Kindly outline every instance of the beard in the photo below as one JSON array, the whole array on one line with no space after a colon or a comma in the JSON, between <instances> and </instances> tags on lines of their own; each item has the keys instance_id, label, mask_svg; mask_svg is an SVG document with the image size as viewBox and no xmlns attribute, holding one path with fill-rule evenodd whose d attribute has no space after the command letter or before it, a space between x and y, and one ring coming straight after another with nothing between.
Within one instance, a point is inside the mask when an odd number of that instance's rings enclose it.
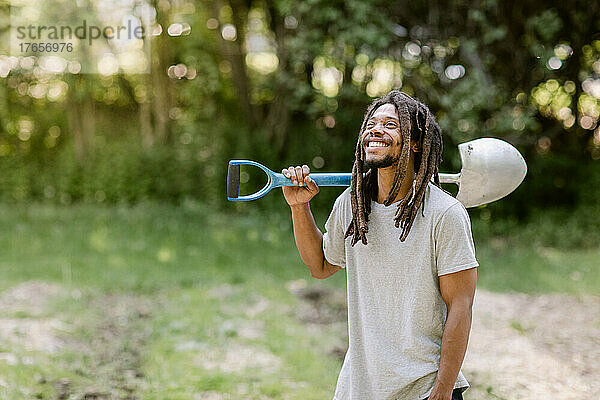
<instances>
[{"instance_id":1,"label":"beard","mask_svg":"<svg viewBox=\"0 0 600 400\"><path fill-rule=\"evenodd\" d=\"M366 170L370 169L385 168L391 166L395 164L399 161L399 157L394 157L388 154L384 157L379 159L371 160L365 160L364 162L364 166Z\"/></svg>"}]
</instances>

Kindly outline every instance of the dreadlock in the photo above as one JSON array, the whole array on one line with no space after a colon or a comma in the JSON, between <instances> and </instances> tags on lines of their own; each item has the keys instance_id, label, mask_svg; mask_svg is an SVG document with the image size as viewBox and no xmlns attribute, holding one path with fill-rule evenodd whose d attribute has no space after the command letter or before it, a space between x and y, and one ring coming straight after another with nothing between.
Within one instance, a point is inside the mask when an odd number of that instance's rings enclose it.
<instances>
[{"instance_id":1,"label":"dreadlock","mask_svg":"<svg viewBox=\"0 0 600 400\"><path fill-rule=\"evenodd\" d=\"M398 204L394 219L396 228L400 227L402 231L399 240L404 241L408 235L418 211L422 204L427 186L432 178L435 185L440 187L439 174L439 165L442 160L443 143L441 130L427 106L399 90L393 90L385 96L375 100L368 108L362 123L355 152L355 159L352 170L351 181L351 192L352 220L346 231L345 238L352 236L352 247L360 240L363 244L367 245L368 217L371 211L371 200L377 197L378 190L377 179L377 168L371 168L363 175L365 152L362 139L368 121L374 113L376 109L385 104L393 104L398 113L402 138L401 156L396 166L395 177L389 192L384 201L384 205L388 206L393 203L400 189L406 174L409 160L411 139L416 142L421 144L421 152L415 154L414 164L417 172L413 182L412 189Z\"/></svg>"}]
</instances>

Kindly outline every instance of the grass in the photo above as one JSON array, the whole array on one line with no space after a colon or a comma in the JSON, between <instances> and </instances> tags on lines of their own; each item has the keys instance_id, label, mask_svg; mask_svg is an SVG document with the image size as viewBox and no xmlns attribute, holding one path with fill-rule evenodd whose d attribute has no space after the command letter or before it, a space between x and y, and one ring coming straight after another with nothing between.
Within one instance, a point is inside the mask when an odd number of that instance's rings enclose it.
<instances>
[{"instance_id":1,"label":"grass","mask_svg":"<svg viewBox=\"0 0 600 400\"><path fill-rule=\"evenodd\" d=\"M12 341L0 336L0 397L14 399L37 398L47 399L86 393L110 393L123 399L132 393L144 399L188 399L213 392L230 394L231 398L257 398L319 399L331 397L341 363L329 350L342 340L326 327L302 323L296 316L301 301L285 287L289 281L306 280L307 284L344 288L346 279L341 273L323 282L311 280L295 249L289 215L251 213L219 213L190 202L179 207L147 203L133 207L78 205L69 207L0 205L0 275L0 289L5 290L30 281L45 281L59 286L61 295L50 298L38 315L29 310L9 310L2 316L13 321L61 321L62 325L51 330L62 341L61 351L49 352L27 347L27 339ZM597 262L600 250L562 250L511 244L503 238L475 239L480 265L478 287L496 291L591 293L599 294L600 274ZM326 215L322 212L316 217L322 227Z\"/></svg>"},{"instance_id":2,"label":"grass","mask_svg":"<svg viewBox=\"0 0 600 400\"><path fill-rule=\"evenodd\" d=\"M548 293L566 293L575 295L584 294L600 294L600 248L592 249L561 249L517 243L496 238L485 240L476 240L476 251L480 266L478 273L478 286L495 292Z\"/></svg>"}]
</instances>

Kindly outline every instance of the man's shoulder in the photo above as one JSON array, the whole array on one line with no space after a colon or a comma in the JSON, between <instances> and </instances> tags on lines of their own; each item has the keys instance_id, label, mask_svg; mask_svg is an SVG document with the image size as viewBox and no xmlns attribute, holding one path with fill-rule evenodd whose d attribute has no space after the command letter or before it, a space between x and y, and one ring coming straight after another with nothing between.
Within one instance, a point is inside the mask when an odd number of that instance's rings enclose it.
<instances>
[{"instance_id":1,"label":"man's shoulder","mask_svg":"<svg viewBox=\"0 0 600 400\"><path fill-rule=\"evenodd\" d=\"M340 206L346 204L350 204L351 191L349 186L336 198L335 203L335 205Z\"/></svg>"},{"instance_id":2,"label":"man's shoulder","mask_svg":"<svg viewBox=\"0 0 600 400\"><path fill-rule=\"evenodd\" d=\"M426 195L425 201L426 209L428 209L432 212L434 216L440 216L443 214L453 206L457 204L461 204L458 200L449 193L443 189L430 182L428 188Z\"/></svg>"},{"instance_id":3,"label":"man's shoulder","mask_svg":"<svg viewBox=\"0 0 600 400\"><path fill-rule=\"evenodd\" d=\"M336 198L334 204L333 202L332 208L330 212L330 216L336 215L344 221L345 221L352 212L350 187L348 187Z\"/></svg>"}]
</instances>

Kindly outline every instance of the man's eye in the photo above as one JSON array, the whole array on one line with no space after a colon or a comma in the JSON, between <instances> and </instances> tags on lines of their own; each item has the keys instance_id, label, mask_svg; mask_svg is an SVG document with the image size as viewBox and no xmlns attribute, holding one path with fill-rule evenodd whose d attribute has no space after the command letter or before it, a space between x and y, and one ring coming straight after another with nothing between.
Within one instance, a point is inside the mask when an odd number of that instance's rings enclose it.
<instances>
[{"instance_id":1,"label":"man's eye","mask_svg":"<svg viewBox=\"0 0 600 400\"><path fill-rule=\"evenodd\" d=\"M386 125L387 128L396 128L397 126L397 124L393 122L388 122Z\"/></svg>"}]
</instances>

